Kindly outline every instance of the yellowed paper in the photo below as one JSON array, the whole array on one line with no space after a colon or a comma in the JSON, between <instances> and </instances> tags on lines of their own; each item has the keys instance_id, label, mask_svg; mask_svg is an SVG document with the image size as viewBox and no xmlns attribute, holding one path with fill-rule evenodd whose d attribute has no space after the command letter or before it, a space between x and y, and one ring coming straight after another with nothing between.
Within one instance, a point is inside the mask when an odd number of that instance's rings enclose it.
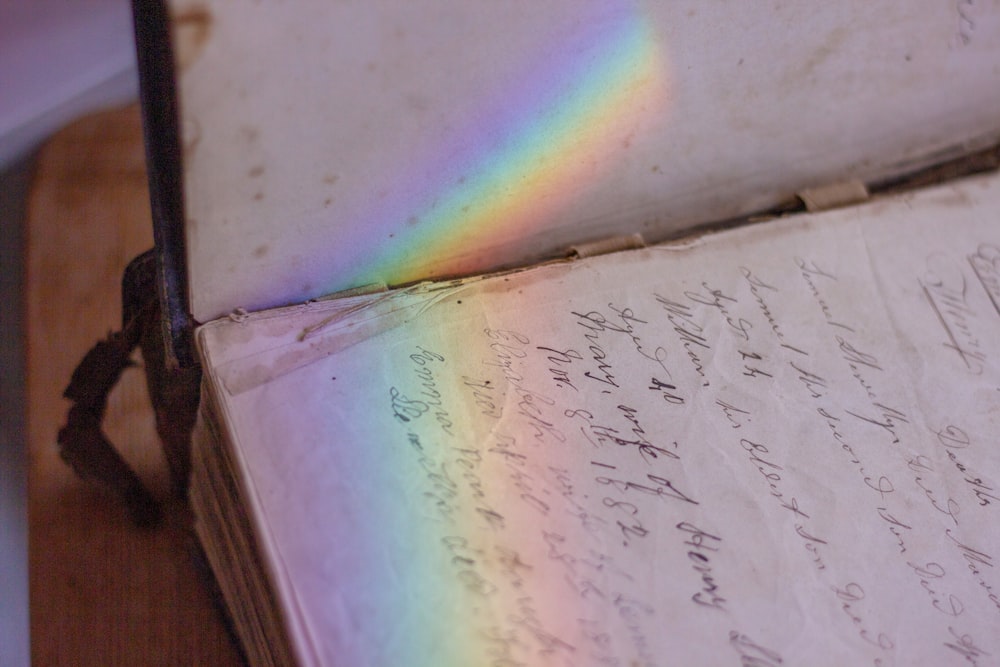
<instances>
[{"instance_id":1,"label":"yellowed paper","mask_svg":"<svg viewBox=\"0 0 1000 667\"><path fill-rule=\"evenodd\" d=\"M329 317L329 304L209 327L200 334L220 407L301 663L385 665L1000 665L1000 361L1000 181L994 176L851 209L804 216L702 238L688 246L658 247L549 266L440 290L391 296L296 343L298 333ZM296 345L323 345L324 336L334 337L309 363L230 393L220 377L239 377Z\"/></svg>"}]
</instances>

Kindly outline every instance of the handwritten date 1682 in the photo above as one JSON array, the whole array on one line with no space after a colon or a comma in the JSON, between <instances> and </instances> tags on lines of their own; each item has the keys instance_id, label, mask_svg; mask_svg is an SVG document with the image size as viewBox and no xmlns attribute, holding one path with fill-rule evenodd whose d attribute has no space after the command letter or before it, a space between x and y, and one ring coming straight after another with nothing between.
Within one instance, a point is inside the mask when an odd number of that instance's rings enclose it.
<instances>
[{"instance_id":1,"label":"handwritten date 1682","mask_svg":"<svg viewBox=\"0 0 1000 667\"><path fill-rule=\"evenodd\" d=\"M637 482L600 475L595 478L595 482L602 485L611 486L623 494L636 493L662 498L667 500L671 499L695 505L700 504L690 496L680 491L672 481L663 477L652 474L647 474L646 479L641 482ZM617 471L617 467L602 463L592 462L593 465Z\"/></svg>"}]
</instances>

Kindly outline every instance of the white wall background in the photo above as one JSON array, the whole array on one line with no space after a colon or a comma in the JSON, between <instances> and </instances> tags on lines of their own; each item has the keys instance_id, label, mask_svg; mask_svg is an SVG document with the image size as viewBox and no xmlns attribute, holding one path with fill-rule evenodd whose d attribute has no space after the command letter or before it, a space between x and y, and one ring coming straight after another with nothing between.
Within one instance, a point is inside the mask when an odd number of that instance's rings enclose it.
<instances>
[{"instance_id":1,"label":"white wall background","mask_svg":"<svg viewBox=\"0 0 1000 667\"><path fill-rule=\"evenodd\" d=\"M0 0L0 165L8 163L34 146L46 136L83 113L105 106L124 102L136 96L137 84L129 0Z\"/></svg>"}]
</instances>

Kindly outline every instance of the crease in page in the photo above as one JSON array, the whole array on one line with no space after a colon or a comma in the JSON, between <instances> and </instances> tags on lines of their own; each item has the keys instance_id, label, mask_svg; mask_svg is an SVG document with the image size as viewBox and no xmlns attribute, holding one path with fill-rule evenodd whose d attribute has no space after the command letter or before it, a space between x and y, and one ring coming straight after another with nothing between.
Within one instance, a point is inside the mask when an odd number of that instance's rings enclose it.
<instances>
[{"instance_id":1,"label":"crease in page","mask_svg":"<svg viewBox=\"0 0 1000 667\"><path fill-rule=\"evenodd\" d=\"M473 281L462 281L461 284L431 285L421 284L347 308L302 329L295 340L222 365L216 371L228 393L235 396L312 364L371 338L421 318L434 306L468 288Z\"/></svg>"}]
</instances>

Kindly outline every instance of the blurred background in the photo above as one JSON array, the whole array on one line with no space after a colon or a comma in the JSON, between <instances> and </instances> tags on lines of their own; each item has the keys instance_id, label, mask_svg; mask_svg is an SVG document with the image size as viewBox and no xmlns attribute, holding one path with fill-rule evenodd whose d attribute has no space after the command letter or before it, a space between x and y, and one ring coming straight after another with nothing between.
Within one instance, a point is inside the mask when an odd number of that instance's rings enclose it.
<instances>
[{"instance_id":1,"label":"blurred background","mask_svg":"<svg viewBox=\"0 0 1000 667\"><path fill-rule=\"evenodd\" d=\"M27 442L25 412L24 223L36 149L53 132L86 113L127 103L137 97L137 80L129 0L0 0L0 667L29 665L27 513Z\"/></svg>"}]
</instances>

